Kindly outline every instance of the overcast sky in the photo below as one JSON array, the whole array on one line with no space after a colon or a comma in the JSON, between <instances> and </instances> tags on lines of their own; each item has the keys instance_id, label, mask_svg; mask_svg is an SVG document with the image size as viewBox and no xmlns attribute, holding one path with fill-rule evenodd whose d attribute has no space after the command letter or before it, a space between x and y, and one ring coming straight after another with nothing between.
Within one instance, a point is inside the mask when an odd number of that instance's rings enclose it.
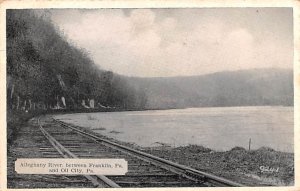
<instances>
[{"instance_id":1,"label":"overcast sky","mask_svg":"<svg viewBox=\"0 0 300 191\"><path fill-rule=\"evenodd\" d=\"M293 31L292 8L218 8L202 9L84 9L52 10L52 20L64 33L67 38L78 46L87 50L94 61L100 68L129 76L140 76L144 77L163 76L198 75L227 70L238 70L242 69L275 67L286 68L292 68L293 58Z\"/></svg>"}]
</instances>

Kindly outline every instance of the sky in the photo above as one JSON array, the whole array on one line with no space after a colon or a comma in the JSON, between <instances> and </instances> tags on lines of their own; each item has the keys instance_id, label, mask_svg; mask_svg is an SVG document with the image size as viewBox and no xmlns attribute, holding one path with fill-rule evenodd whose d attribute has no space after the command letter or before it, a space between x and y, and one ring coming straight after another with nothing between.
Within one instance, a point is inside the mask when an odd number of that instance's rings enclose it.
<instances>
[{"instance_id":1,"label":"sky","mask_svg":"<svg viewBox=\"0 0 300 191\"><path fill-rule=\"evenodd\" d=\"M176 9L54 9L50 10L52 21L70 42L81 48L85 49L99 68L112 71L127 76L154 77L185 76L200 75L223 71L231 71L258 68L293 68L293 13L291 8L198 8Z\"/></svg>"}]
</instances>

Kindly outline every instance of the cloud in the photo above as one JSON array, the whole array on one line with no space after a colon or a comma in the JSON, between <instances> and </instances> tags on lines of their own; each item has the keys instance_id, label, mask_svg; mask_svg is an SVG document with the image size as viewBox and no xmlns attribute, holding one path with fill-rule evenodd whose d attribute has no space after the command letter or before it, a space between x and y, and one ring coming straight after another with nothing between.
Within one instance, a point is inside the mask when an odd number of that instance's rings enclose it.
<instances>
[{"instance_id":1,"label":"cloud","mask_svg":"<svg viewBox=\"0 0 300 191\"><path fill-rule=\"evenodd\" d=\"M291 43L272 35L266 37L262 39L258 34L257 29L249 27L246 25L230 25L221 18L216 18L212 16L200 18L186 18L194 21L194 26L186 28L186 23L175 14L160 16L157 11L150 9L136 9L130 10L129 14L125 14L121 9L101 9L99 10L82 12L78 10L63 11L53 12L53 21L67 34L68 38L79 46L88 50L97 65L104 69L111 70L121 74L133 76L163 76L196 75L226 70L232 70L265 67L291 67L292 57L292 51Z\"/></svg>"},{"instance_id":2,"label":"cloud","mask_svg":"<svg viewBox=\"0 0 300 191\"><path fill-rule=\"evenodd\" d=\"M155 15L151 10L147 9L136 9L132 11L129 18L128 19L130 22L132 29L134 35L137 35L146 31L151 30L156 27L155 26L154 23Z\"/></svg>"}]
</instances>

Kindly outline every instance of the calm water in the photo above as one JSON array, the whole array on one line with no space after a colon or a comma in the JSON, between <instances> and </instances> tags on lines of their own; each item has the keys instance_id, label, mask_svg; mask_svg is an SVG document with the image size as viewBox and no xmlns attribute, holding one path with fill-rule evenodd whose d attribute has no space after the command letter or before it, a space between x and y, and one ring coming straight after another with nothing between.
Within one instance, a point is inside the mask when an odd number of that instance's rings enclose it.
<instances>
[{"instance_id":1,"label":"calm water","mask_svg":"<svg viewBox=\"0 0 300 191\"><path fill-rule=\"evenodd\" d=\"M293 136L293 107L224 107L220 108L195 108L183 109L142 111L128 112L95 113L73 114L58 115L54 117L60 119L66 122L89 128L98 133L123 141L135 143L142 146L157 146L161 143L169 144L171 146L181 146L191 144L202 145L217 150L228 150L236 146L248 147L249 137L252 141L251 148L254 149L264 146L270 147L280 151L293 152Z\"/></svg>"}]
</instances>

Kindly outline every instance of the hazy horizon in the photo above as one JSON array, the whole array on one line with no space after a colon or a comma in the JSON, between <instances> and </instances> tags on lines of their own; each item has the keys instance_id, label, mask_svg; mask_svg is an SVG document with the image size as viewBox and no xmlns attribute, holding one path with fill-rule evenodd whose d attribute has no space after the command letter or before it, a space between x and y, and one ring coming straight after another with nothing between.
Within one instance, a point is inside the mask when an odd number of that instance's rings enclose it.
<instances>
[{"instance_id":1,"label":"hazy horizon","mask_svg":"<svg viewBox=\"0 0 300 191\"><path fill-rule=\"evenodd\" d=\"M201 76L212 75L220 73L224 73L239 72L244 72L258 70L284 70L293 71L293 68L274 67L269 67L267 68L254 68L246 69L230 70L226 70L214 72L201 74L191 75L185 75L167 76L156 76L152 77L144 76L132 76L124 75L116 73L117 74L125 77L132 78L178 78L193 77L197 77Z\"/></svg>"},{"instance_id":2,"label":"hazy horizon","mask_svg":"<svg viewBox=\"0 0 300 191\"><path fill-rule=\"evenodd\" d=\"M194 76L214 73L224 71L232 71L265 68L277 68L292 69L293 65L293 13L291 8L194 8L190 9L50 9L52 22L62 31L69 41L86 50L97 66L104 70L112 71L121 75L133 77L161 77Z\"/></svg>"}]
</instances>

